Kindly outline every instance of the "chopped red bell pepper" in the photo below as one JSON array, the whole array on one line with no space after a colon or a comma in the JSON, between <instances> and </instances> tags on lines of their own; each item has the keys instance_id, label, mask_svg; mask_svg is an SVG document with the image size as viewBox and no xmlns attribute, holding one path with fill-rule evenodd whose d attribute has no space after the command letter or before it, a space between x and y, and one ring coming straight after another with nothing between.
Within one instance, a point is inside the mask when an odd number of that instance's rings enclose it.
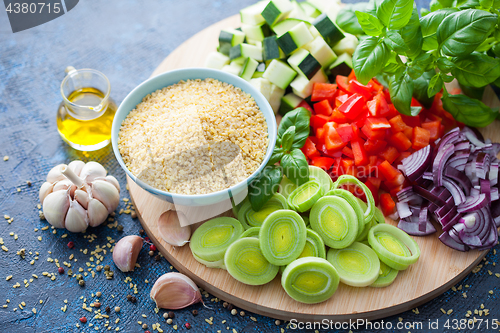
<instances>
[{"instance_id":1,"label":"chopped red bell pepper","mask_svg":"<svg viewBox=\"0 0 500 333\"><path fill-rule=\"evenodd\" d=\"M366 101L370 100L372 96L371 90L370 87L366 86L363 85L354 79L350 79L348 87L348 91L353 94L356 93L364 97Z\"/></svg>"},{"instance_id":2,"label":"chopped red bell pepper","mask_svg":"<svg viewBox=\"0 0 500 333\"><path fill-rule=\"evenodd\" d=\"M342 158L340 170L339 169L340 173L339 175L345 174L355 176L355 171L354 160L346 158Z\"/></svg>"},{"instance_id":3,"label":"chopped red bell pepper","mask_svg":"<svg viewBox=\"0 0 500 333\"><path fill-rule=\"evenodd\" d=\"M334 101L337 90L337 84L323 83L315 82L313 86L311 97L311 101L316 102L316 101L329 100L327 101L333 102Z\"/></svg>"},{"instance_id":4,"label":"chopped red bell pepper","mask_svg":"<svg viewBox=\"0 0 500 333\"><path fill-rule=\"evenodd\" d=\"M388 193L384 193L380 195L380 203L382 211L386 216L389 215L393 214L395 211L395 203L390 194Z\"/></svg>"},{"instance_id":5,"label":"chopped red bell pepper","mask_svg":"<svg viewBox=\"0 0 500 333\"><path fill-rule=\"evenodd\" d=\"M367 85L368 86L375 92L378 93L382 92L384 88L384 86L379 83L375 78L374 78L370 80Z\"/></svg>"},{"instance_id":6,"label":"chopped red bell pepper","mask_svg":"<svg viewBox=\"0 0 500 333\"><path fill-rule=\"evenodd\" d=\"M422 128L423 128L429 131L430 135L430 140L434 141L438 139L440 136L440 131L441 121L439 120L434 120L436 121L431 121L422 123Z\"/></svg>"},{"instance_id":7,"label":"chopped red bell pepper","mask_svg":"<svg viewBox=\"0 0 500 333\"><path fill-rule=\"evenodd\" d=\"M379 154L382 150L386 147L387 143L385 140L373 140L369 139L364 143L364 147L367 153L375 155Z\"/></svg>"},{"instance_id":8,"label":"chopped red bell pepper","mask_svg":"<svg viewBox=\"0 0 500 333\"><path fill-rule=\"evenodd\" d=\"M401 114L401 116L403 120L408 126L412 127L419 126L421 125L420 118L419 116L409 116Z\"/></svg>"},{"instance_id":9,"label":"chopped red bell pepper","mask_svg":"<svg viewBox=\"0 0 500 333\"><path fill-rule=\"evenodd\" d=\"M314 157L313 159L312 157L311 164L314 166L319 167L326 171L328 171L333 164L334 164L335 160L334 158L326 157Z\"/></svg>"},{"instance_id":10,"label":"chopped red bell pepper","mask_svg":"<svg viewBox=\"0 0 500 333\"><path fill-rule=\"evenodd\" d=\"M389 143L400 151L405 151L409 149L412 145L411 141L401 132L397 132L390 137L389 142Z\"/></svg>"},{"instance_id":11,"label":"chopped red bell pepper","mask_svg":"<svg viewBox=\"0 0 500 333\"><path fill-rule=\"evenodd\" d=\"M317 145L318 152L319 150L323 156L333 158L341 157L342 155L342 149L332 150L327 149L325 144L323 143L321 143Z\"/></svg>"},{"instance_id":12,"label":"chopped red bell pepper","mask_svg":"<svg viewBox=\"0 0 500 333\"><path fill-rule=\"evenodd\" d=\"M364 107L364 109L361 114L357 117L357 119L353 121L353 124L357 126L357 127L361 127L364 126L366 120L369 115L368 110L367 112L366 107Z\"/></svg>"},{"instance_id":13,"label":"chopped red bell pepper","mask_svg":"<svg viewBox=\"0 0 500 333\"><path fill-rule=\"evenodd\" d=\"M337 132L333 122L329 122L324 125L323 129L325 130L325 145L327 149L332 150L340 149L346 145L342 140Z\"/></svg>"},{"instance_id":14,"label":"chopped red bell pepper","mask_svg":"<svg viewBox=\"0 0 500 333\"><path fill-rule=\"evenodd\" d=\"M338 176L342 175L338 172L340 172L341 164L342 159L339 157L334 159L334 164L333 162L332 169L330 175L330 176L334 181Z\"/></svg>"},{"instance_id":15,"label":"chopped red bell pepper","mask_svg":"<svg viewBox=\"0 0 500 333\"><path fill-rule=\"evenodd\" d=\"M401 173L398 169L394 168L386 159L385 161L381 163L378 167L378 169L383 177L387 181L393 180L396 177Z\"/></svg>"},{"instance_id":16,"label":"chopped red bell pepper","mask_svg":"<svg viewBox=\"0 0 500 333\"><path fill-rule=\"evenodd\" d=\"M347 124L342 124L337 127L337 132L340 136L343 142L347 143L351 141L353 139L354 135L353 129L351 125Z\"/></svg>"},{"instance_id":17,"label":"chopped red bell pepper","mask_svg":"<svg viewBox=\"0 0 500 333\"><path fill-rule=\"evenodd\" d=\"M353 159L354 157L354 155L352 149L346 146L342 148L342 154L349 158Z\"/></svg>"},{"instance_id":18,"label":"chopped red bell pepper","mask_svg":"<svg viewBox=\"0 0 500 333\"><path fill-rule=\"evenodd\" d=\"M404 185L400 185L398 186L397 186L391 189L389 193L390 193L391 196L397 197L397 193L401 191L405 186Z\"/></svg>"},{"instance_id":19,"label":"chopped red bell pepper","mask_svg":"<svg viewBox=\"0 0 500 333\"><path fill-rule=\"evenodd\" d=\"M409 139L412 140L413 134L413 128L408 126L409 127L406 127L403 131L404 135Z\"/></svg>"},{"instance_id":20,"label":"chopped red bell pepper","mask_svg":"<svg viewBox=\"0 0 500 333\"><path fill-rule=\"evenodd\" d=\"M368 182L372 183L374 187L378 190L379 189L381 184L381 180L380 178L372 177L368 177L367 179L367 183Z\"/></svg>"},{"instance_id":21,"label":"chopped red bell pepper","mask_svg":"<svg viewBox=\"0 0 500 333\"><path fill-rule=\"evenodd\" d=\"M413 128L412 145L412 149L418 150L428 145L430 140L430 132L426 129L417 126Z\"/></svg>"},{"instance_id":22,"label":"chopped red bell pepper","mask_svg":"<svg viewBox=\"0 0 500 333\"><path fill-rule=\"evenodd\" d=\"M335 101L336 105L335 103L336 108L337 108L345 102L349 97L349 95L347 94L340 94L336 97Z\"/></svg>"},{"instance_id":23,"label":"chopped red bell pepper","mask_svg":"<svg viewBox=\"0 0 500 333\"><path fill-rule=\"evenodd\" d=\"M348 93L348 89L349 81L347 77L339 75L337 75L336 78L336 83L338 88L346 93Z\"/></svg>"},{"instance_id":24,"label":"chopped red bell pepper","mask_svg":"<svg viewBox=\"0 0 500 333\"><path fill-rule=\"evenodd\" d=\"M311 159L315 157L319 157L321 155L319 151L317 150L316 146L313 142L310 137L308 137L305 142L303 147L301 149L304 154L307 158Z\"/></svg>"},{"instance_id":25,"label":"chopped red bell pepper","mask_svg":"<svg viewBox=\"0 0 500 333\"><path fill-rule=\"evenodd\" d=\"M332 109L328 100L326 99L325 99L320 102L314 104L314 111L316 115L321 115L330 116L332 112Z\"/></svg>"},{"instance_id":26,"label":"chopped red bell pepper","mask_svg":"<svg viewBox=\"0 0 500 333\"><path fill-rule=\"evenodd\" d=\"M364 135L365 134L368 139L375 140L379 140L384 139L386 135L386 131L385 129L375 130L370 129L367 125L364 125L361 129Z\"/></svg>"},{"instance_id":27,"label":"chopped red bell pepper","mask_svg":"<svg viewBox=\"0 0 500 333\"><path fill-rule=\"evenodd\" d=\"M379 117L380 116L385 117L388 119L398 115L399 113L396 109L393 104L388 104L388 108L385 110L381 110Z\"/></svg>"},{"instance_id":28,"label":"chopped red bell pepper","mask_svg":"<svg viewBox=\"0 0 500 333\"><path fill-rule=\"evenodd\" d=\"M348 98L342 105L338 107L339 111L343 113L350 120L356 120L359 115L363 112L363 109L365 105L365 103L362 96L358 94L354 94Z\"/></svg>"},{"instance_id":29,"label":"chopped red bell pepper","mask_svg":"<svg viewBox=\"0 0 500 333\"><path fill-rule=\"evenodd\" d=\"M383 93L381 92L380 92L374 96L372 100L367 102L367 106L369 110L371 115L375 117L385 117L389 112L389 106L387 102Z\"/></svg>"},{"instance_id":30,"label":"chopped red bell pepper","mask_svg":"<svg viewBox=\"0 0 500 333\"><path fill-rule=\"evenodd\" d=\"M352 69L350 73L348 76L348 82L352 80L357 80L355 73L354 69L353 71Z\"/></svg>"},{"instance_id":31,"label":"chopped red bell pepper","mask_svg":"<svg viewBox=\"0 0 500 333\"><path fill-rule=\"evenodd\" d=\"M368 180L367 179L364 183L370 191L372 193L375 203L375 205L378 205L379 200L378 189L373 184L373 183Z\"/></svg>"},{"instance_id":32,"label":"chopped red bell pepper","mask_svg":"<svg viewBox=\"0 0 500 333\"><path fill-rule=\"evenodd\" d=\"M403 185L405 179L404 175L400 172L391 180L387 180L383 183L390 189L392 189L399 186Z\"/></svg>"},{"instance_id":33,"label":"chopped red bell pepper","mask_svg":"<svg viewBox=\"0 0 500 333\"><path fill-rule=\"evenodd\" d=\"M368 164L369 160L368 156L364 148L364 143L362 139L352 140L351 145L352 151L354 155L354 159L356 167L357 166L362 166Z\"/></svg>"},{"instance_id":34,"label":"chopped red bell pepper","mask_svg":"<svg viewBox=\"0 0 500 333\"><path fill-rule=\"evenodd\" d=\"M318 128L322 128L329 120L330 118L327 116L320 114L318 115L312 115L310 119L310 126L314 129L312 130L317 130Z\"/></svg>"},{"instance_id":35,"label":"chopped red bell pepper","mask_svg":"<svg viewBox=\"0 0 500 333\"><path fill-rule=\"evenodd\" d=\"M304 100L302 101L301 101L297 107L297 108L302 107L310 111L312 115L313 111L313 108Z\"/></svg>"},{"instance_id":36,"label":"chopped red bell pepper","mask_svg":"<svg viewBox=\"0 0 500 333\"><path fill-rule=\"evenodd\" d=\"M387 119L382 117L367 117L365 121L365 125L370 129L372 130L385 129L390 129L391 125Z\"/></svg>"},{"instance_id":37,"label":"chopped red bell pepper","mask_svg":"<svg viewBox=\"0 0 500 333\"><path fill-rule=\"evenodd\" d=\"M393 133L401 132L405 130L405 129L409 127L403 120L401 116L402 115L397 115L389 120L390 126L391 124L391 129Z\"/></svg>"},{"instance_id":38,"label":"chopped red bell pepper","mask_svg":"<svg viewBox=\"0 0 500 333\"><path fill-rule=\"evenodd\" d=\"M382 150L382 152L378 154L380 157L388 161L388 162L392 164L399 156L400 154L396 148L392 146L387 146L386 148Z\"/></svg>"},{"instance_id":39,"label":"chopped red bell pepper","mask_svg":"<svg viewBox=\"0 0 500 333\"><path fill-rule=\"evenodd\" d=\"M397 165L400 164L403 159L410 156L413 153L409 151L403 151L405 152L401 152L400 156L396 159L394 163Z\"/></svg>"},{"instance_id":40,"label":"chopped red bell pepper","mask_svg":"<svg viewBox=\"0 0 500 333\"><path fill-rule=\"evenodd\" d=\"M337 123L346 123L348 120L345 115L336 108L332 110L332 113L329 119Z\"/></svg>"}]
</instances>

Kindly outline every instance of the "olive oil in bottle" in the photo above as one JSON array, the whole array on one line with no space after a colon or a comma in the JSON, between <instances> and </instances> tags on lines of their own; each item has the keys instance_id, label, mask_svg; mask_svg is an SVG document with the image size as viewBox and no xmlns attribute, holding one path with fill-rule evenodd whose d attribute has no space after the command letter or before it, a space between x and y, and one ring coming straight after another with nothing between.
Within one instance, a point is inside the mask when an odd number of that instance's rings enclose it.
<instances>
[{"instance_id":1,"label":"olive oil in bottle","mask_svg":"<svg viewBox=\"0 0 500 333\"><path fill-rule=\"evenodd\" d=\"M117 105L109 96L110 89L109 82L103 74L97 71L88 69L76 70L72 67L67 69L68 74L61 84L61 92L63 96L63 100L59 106L57 114L57 125L58 131L64 141L77 150L88 151L98 150L108 145L111 139L111 130L113 119L117 109Z\"/></svg>"}]
</instances>

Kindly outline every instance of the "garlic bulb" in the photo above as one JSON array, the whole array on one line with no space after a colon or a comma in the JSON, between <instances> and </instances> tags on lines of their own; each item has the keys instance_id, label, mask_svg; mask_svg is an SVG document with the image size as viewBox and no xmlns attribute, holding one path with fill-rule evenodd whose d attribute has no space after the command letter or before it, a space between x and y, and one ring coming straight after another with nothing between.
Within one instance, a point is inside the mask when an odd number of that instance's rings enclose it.
<instances>
[{"instance_id":1,"label":"garlic bulb","mask_svg":"<svg viewBox=\"0 0 500 333\"><path fill-rule=\"evenodd\" d=\"M122 272L126 272L133 271L137 260L138 256L143 244L143 240L141 237L133 235L123 237L123 238L118 241L113 250L113 260L115 264Z\"/></svg>"},{"instance_id":2,"label":"garlic bulb","mask_svg":"<svg viewBox=\"0 0 500 333\"><path fill-rule=\"evenodd\" d=\"M160 217L158 221L158 230L160 235L164 241L171 245L176 246L182 246L189 242L191 235L191 227L190 225L183 227L181 227L178 214L183 214L182 212L170 210L171 211L164 212Z\"/></svg>"},{"instance_id":3,"label":"garlic bulb","mask_svg":"<svg viewBox=\"0 0 500 333\"><path fill-rule=\"evenodd\" d=\"M45 217L50 224L57 228L65 228L72 232L84 232L89 225L93 227L100 225L106 220L107 216L118 207L120 187L115 177L108 175L104 167L96 162L85 163L76 159L67 165L63 164L57 165L49 171L46 180L42 185L39 192L39 197Z\"/></svg>"},{"instance_id":4,"label":"garlic bulb","mask_svg":"<svg viewBox=\"0 0 500 333\"><path fill-rule=\"evenodd\" d=\"M171 310L180 309L199 302L202 301L201 294L197 286L190 278L183 274L174 272L163 274L160 278L159 277L151 289L150 296L155 302L158 308L171 309Z\"/></svg>"}]
</instances>

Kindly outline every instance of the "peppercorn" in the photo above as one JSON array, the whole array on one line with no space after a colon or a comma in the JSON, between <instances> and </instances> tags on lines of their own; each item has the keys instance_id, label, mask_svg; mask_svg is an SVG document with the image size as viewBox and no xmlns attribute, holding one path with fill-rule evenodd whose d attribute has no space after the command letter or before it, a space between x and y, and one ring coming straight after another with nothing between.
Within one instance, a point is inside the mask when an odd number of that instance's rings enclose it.
<instances>
[{"instance_id":1,"label":"peppercorn","mask_svg":"<svg viewBox=\"0 0 500 333\"><path fill-rule=\"evenodd\" d=\"M144 330L148 328L148 325L144 323L142 326L142 330L143 328Z\"/></svg>"},{"instance_id":2,"label":"peppercorn","mask_svg":"<svg viewBox=\"0 0 500 333\"><path fill-rule=\"evenodd\" d=\"M229 303L228 302L227 308L230 312L233 308L233 305Z\"/></svg>"},{"instance_id":3,"label":"peppercorn","mask_svg":"<svg viewBox=\"0 0 500 333\"><path fill-rule=\"evenodd\" d=\"M149 251L149 256L153 256L154 254L154 252L153 251Z\"/></svg>"},{"instance_id":4,"label":"peppercorn","mask_svg":"<svg viewBox=\"0 0 500 333\"><path fill-rule=\"evenodd\" d=\"M96 268L96 271L99 272L103 269L103 266L102 265L98 265Z\"/></svg>"},{"instance_id":5,"label":"peppercorn","mask_svg":"<svg viewBox=\"0 0 500 333\"><path fill-rule=\"evenodd\" d=\"M169 318L173 318L171 319L175 318L175 313L173 311L169 311L168 314Z\"/></svg>"},{"instance_id":6,"label":"peppercorn","mask_svg":"<svg viewBox=\"0 0 500 333\"><path fill-rule=\"evenodd\" d=\"M120 312L121 308L117 306L116 306L114 310L115 310L116 313Z\"/></svg>"},{"instance_id":7,"label":"peppercorn","mask_svg":"<svg viewBox=\"0 0 500 333\"><path fill-rule=\"evenodd\" d=\"M108 314L111 310L109 306L106 306L105 310Z\"/></svg>"},{"instance_id":8,"label":"peppercorn","mask_svg":"<svg viewBox=\"0 0 500 333\"><path fill-rule=\"evenodd\" d=\"M96 295L97 297L101 297L102 295L102 293L101 292L97 292Z\"/></svg>"},{"instance_id":9,"label":"peppercorn","mask_svg":"<svg viewBox=\"0 0 500 333\"><path fill-rule=\"evenodd\" d=\"M64 272L64 268L63 267L59 267L58 269L58 273L61 274L65 273Z\"/></svg>"},{"instance_id":10,"label":"peppercorn","mask_svg":"<svg viewBox=\"0 0 500 333\"><path fill-rule=\"evenodd\" d=\"M117 228L118 231L121 232L123 231L124 227L122 225L118 225Z\"/></svg>"},{"instance_id":11,"label":"peppercorn","mask_svg":"<svg viewBox=\"0 0 500 333\"><path fill-rule=\"evenodd\" d=\"M79 284L82 288L85 284L85 281L83 280L79 280Z\"/></svg>"},{"instance_id":12,"label":"peppercorn","mask_svg":"<svg viewBox=\"0 0 500 333\"><path fill-rule=\"evenodd\" d=\"M128 301L130 301L132 297L131 295L127 295L126 297Z\"/></svg>"},{"instance_id":13,"label":"peppercorn","mask_svg":"<svg viewBox=\"0 0 500 333\"><path fill-rule=\"evenodd\" d=\"M245 312L243 311L241 311L240 314L240 316L243 316L241 317L245 316Z\"/></svg>"},{"instance_id":14,"label":"peppercorn","mask_svg":"<svg viewBox=\"0 0 500 333\"><path fill-rule=\"evenodd\" d=\"M166 311L163 315L163 318L166 319L168 318L168 314Z\"/></svg>"},{"instance_id":15,"label":"peppercorn","mask_svg":"<svg viewBox=\"0 0 500 333\"><path fill-rule=\"evenodd\" d=\"M154 261L160 261L161 260L161 256L160 255L156 255L154 259L156 260Z\"/></svg>"},{"instance_id":16,"label":"peppercorn","mask_svg":"<svg viewBox=\"0 0 500 333\"><path fill-rule=\"evenodd\" d=\"M87 322L87 318L85 317L86 316L82 317L78 320L81 320L79 321L85 324Z\"/></svg>"},{"instance_id":17,"label":"peppercorn","mask_svg":"<svg viewBox=\"0 0 500 333\"><path fill-rule=\"evenodd\" d=\"M28 180L27 183L27 184L29 187L32 186L32 182Z\"/></svg>"},{"instance_id":18,"label":"peppercorn","mask_svg":"<svg viewBox=\"0 0 500 333\"><path fill-rule=\"evenodd\" d=\"M157 249L155 245L153 244L151 245L150 246L150 250L152 251L156 251Z\"/></svg>"},{"instance_id":19,"label":"peppercorn","mask_svg":"<svg viewBox=\"0 0 500 333\"><path fill-rule=\"evenodd\" d=\"M191 327L191 324L189 323L185 323L185 327L188 329L192 328Z\"/></svg>"},{"instance_id":20,"label":"peppercorn","mask_svg":"<svg viewBox=\"0 0 500 333\"><path fill-rule=\"evenodd\" d=\"M137 300L135 296L132 296L130 301L133 303L136 303Z\"/></svg>"},{"instance_id":21,"label":"peppercorn","mask_svg":"<svg viewBox=\"0 0 500 333\"><path fill-rule=\"evenodd\" d=\"M105 265L104 268L105 271L109 271L110 270L110 266L109 265Z\"/></svg>"},{"instance_id":22,"label":"peppercorn","mask_svg":"<svg viewBox=\"0 0 500 333\"><path fill-rule=\"evenodd\" d=\"M101 307L101 303L99 302L94 302L94 307L96 308L100 308Z\"/></svg>"},{"instance_id":23,"label":"peppercorn","mask_svg":"<svg viewBox=\"0 0 500 333\"><path fill-rule=\"evenodd\" d=\"M82 280L83 278L84 277L80 274L76 275L76 277L77 280Z\"/></svg>"},{"instance_id":24,"label":"peppercorn","mask_svg":"<svg viewBox=\"0 0 500 333\"><path fill-rule=\"evenodd\" d=\"M193 316L197 316L198 312L197 310L193 310L192 312Z\"/></svg>"},{"instance_id":25,"label":"peppercorn","mask_svg":"<svg viewBox=\"0 0 500 333\"><path fill-rule=\"evenodd\" d=\"M223 305L224 308L227 308L228 307L228 303L226 302L224 302Z\"/></svg>"},{"instance_id":26,"label":"peppercorn","mask_svg":"<svg viewBox=\"0 0 500 333\"><path fill-rule=\"evenodd\" d=\"M139 233L142 237L145 233L146 232L142 229L141 230L140 228Z\"/></svg>"},{"instance_id":27,"label":"peppercorn","mask_svg":"<svg viewBox=\"0 0 500 333\"><path fill-rule=\"evenodd\" d=\"M67 248L73 249L74 247L75 246L73 241L69 241L71 242L68 242L67 246L69 247Z\"/></svg>"}]
</instances>

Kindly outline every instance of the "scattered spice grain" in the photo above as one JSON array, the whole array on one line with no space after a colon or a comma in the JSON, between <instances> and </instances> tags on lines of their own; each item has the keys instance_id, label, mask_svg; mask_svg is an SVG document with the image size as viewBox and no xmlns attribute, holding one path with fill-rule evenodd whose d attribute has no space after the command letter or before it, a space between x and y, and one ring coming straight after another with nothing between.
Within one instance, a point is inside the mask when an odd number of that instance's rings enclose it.
<instances>
[{"instance_id":1,"label":"scattered spice grain","mask_svg":"<svg viewBox=\"0 0 500 333\"><path fill-rule=\"evenodd\" d=\"M168 313L168 317L174 319L175 317L175 313L173 311L169 311Z\"/></svg>"}]
</instances>

